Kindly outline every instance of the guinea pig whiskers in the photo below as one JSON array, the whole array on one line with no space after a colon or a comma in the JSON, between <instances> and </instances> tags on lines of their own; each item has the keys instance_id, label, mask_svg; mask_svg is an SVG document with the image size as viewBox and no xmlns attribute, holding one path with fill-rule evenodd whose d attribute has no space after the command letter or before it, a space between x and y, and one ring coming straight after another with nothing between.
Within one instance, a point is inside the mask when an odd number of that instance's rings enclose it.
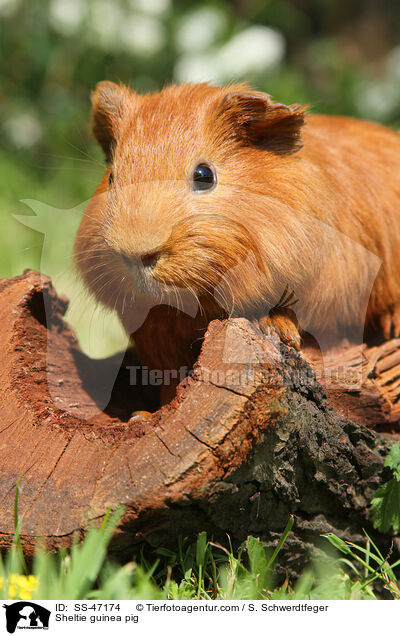
<instances>
[{"instance_id":1,"label":"guinea pig whiskers","mask_svg":"<svg viewBox=\"0 0 400 636\"><path fill-rule=\"evenodd\" d=\"M107 289L111 287L114 283L113 279L108 279L104 276L100 276L96 278L94 285L95 290L98 295L100 295ZM103 285L95 286L97 281L99 283L103 281L105 278L105 281Z\"/></svg>"},{"instance_id":2,"label":"guinea pig whiskers","mask_svg":"<svg viewBox=\"0 0 400 636\"><path fill-rule=\"evenodd\" d=\"M181 288L177 287L174 283L174 289L176 290L177 298L178 299L179 298L181 305L181 311L184 312L184 304L183 299L181 293L182 289L187 290L192 294L194 299L197 301L200 311L200 312L203 317L203 308L198 297L198 296L191 286L186 284L183 278L176 272L175 271L175 276L182 281L183 284Z\"/></svg>"},{"instance_id":3,"label":"guinea pig whiskers","mask_svg":"<svg viewBox=\"0 0 400 636\"><path fill-rule=\"evenodd\" d=\"M88 272L92 273L98 271L100 272L99 276L94 279L93 282L96 282L102 278L106 278L107 274L109 274L109 273L118 275L120 274L120 270L118 268L115 264L105 272L103 267L102 269L101 264L95 263L92 267L88 268ZM113 279L111 279L110 282L113 282Z\"/></svg>"},{"instance_id":4,"label":"guinea pig whiskers","mask_svg":"<svg viewBox=\"0 0 400 636\"><path fill-rule=\"evenodd\" d=\"M176 305L178 311L184 311L184 305L180 290L180 288L174 283L173 282L172 289L175 297Z\"/></svg>"},{"instance_id":5,"label":"guinea pig whiskers","mask_svg":"<svg viewBox=\"0 0 400 636\"><path fill-rule=\"evenodd\" d=\"M193 297L197 302L200 313L200 316L204 318L205 316L205 310L198 295L194 289L190 286L188 284L187 288L189 291L193 296Z\"/></svg>"},{"instance_id":6,"label":"guinea pig whiskers","mask_svg":"<svg viewBox=\"0 0 400 636\"><path fill-rule=\"evenodd\" d=\"M94 255L92 254L99 255L99 256L103 254L103 250L98 247L99 246L93 246L95 247L90 247L85 250L77 251L73 252L75 256L79 256L84 255L84 256L89 255ZM71 255L67 255L66 258L70 258Z\"/></svg>"},{"instance_id":7,"label":"guinea pig whiskers","mask_svg":"<svg viewBox=\"0 0 400 636\"><path fill-rule=\"evenodd\" d=\"M121 313L124 314L125 310L125 306L127 294L126 291L123 298L122 307Z\"/></svg>"},{"instance_id":8,"label":"guinea pig whiskers","mask_svg":"<svg viewBox=\"0 0 400 636\"><path fill-rule=\"evenodd\" d=\"M120 270L118 269L117 265L114 265L110 270L109 268L107 272L104 272L101 266L97 261L90 266L88 266L88 270L87 268L88 273L92 273L98 271L100 272L100 276L106 276L108 272L109 273L116 274L120 274ZM98 254L99 257L101 257L101 254ZM98 279L94 279L96 280L92 282L94 282Z\"/></svg>"},{"instance_id":9,"label":"guinea pig whiskers","mask_svg":"<svg viewBox=\"0 0 400 636\"><path fill-rule=\"evenodd\" d=\"M215 298L215 292L218 290L222 299L226 304L225 308L230 318L233 314L235 303L235 295L231 286L228 279L227 279L226 275L223 275L222 279L225 284L228 288L231 294L231 303L228 302L228 297L222 293L220 284L215 286L213 290L213 294ZM218 273L214 268L209 268ZM229 311L229 304L231 305L231 309Z\"/></svg>"},{"instance_id":10,"label":"guinea pig whiskers","mask_svg":"<svg viewBox=\"0 0 400 636\"><path fill-rule=\"evenodd\" d=\"M229 318L231 318L233 314L235 304L234 295L230 285L227 280L225 282L228 286L231 293L231 303L229 303L227 296L220 291L220 289L216 288L214 290L214 297L218 303L227 313ZM216 297L216 293L219 293L222 302L220 303ZM230 304L230 309L228 308Z\"/></svg>"},{"instance_id":11,"label":"guinea pig whiskers","mask_svg":"<svg viewBox=\"0 0 400 636\"><path fill-rule=\"evenodd\" d=\"M88 158L86 160L80 159L82 161L87 161L94 164L100 166L104 171L104 162L99 160L94 156L80 148L76 146L71 142L69 140L68 144L75 150L79 152L84 156Z\"/></svg>"},{"instance_id":12,"label":"guinea pig whiskers","mask_svg":"<svg viewBox=\"0 0 400 636\"><path fill-rule=\"evenodd\" d=\"M117 292L115 298L114 306L113 310L116 311L117 304L120 298L121 286L122 282L120 281L118 286L117 288ZM122 311L122 315L124 312L124 306L123 304Z\"/></svg>"},{"instance_id":13,"label":"guinea pig whiskers","mask_svg":"<svg viewBox=\"0 0 400 636\"><path fill-rule=\"evenodd\" d=\"M88 239L92 239L92 240L96 238L100 240L102 242L105 240L103 234L99 232L97 233L92 231L89 233L83 233L82 236L83 238ZM97 221L98 226L102 229L103 229L103 224L102 224Z\"/></svg>"},{"instance_id":14,"label":"guinea pig whiskers","mask_svg":"<svg viewBox=\"0 0 400 636\"><path fill-rule=\"evenodd\" d=\"M98 288L94 288L96 293L96 294L100 295L112 286L112 281L108 279L107 279L104 284L100 287Z\"/></svg>"},{"instance_id":15,"label":"guinea pig whiskers","mask_svg":"<svg viewBox=\"0 0 400 636\"><path fill-rule=\"evenodd\" d=\"M176 305L178 309L179 311L180 309L180 299L177 290L175 283L174 285L173 283L172 290L175 297Z\"/></svg>"},{"instance_id":16,"label":"guinea pig whiskers","mask_svg":"<svg viewBox=\"0 0 400 636\"><path fill-rule=\"evenodd\" d=\"M198 280L197 279L196 284L197 286L204 291L204 296L208 296L212 297L212 292L210 292L210 290L208 286L200 284ZM206 317L206 311L202 304L200 299L198 295L196 294L197 299L199 304L200 312L203 317Z\"/></svg>"},{"instance_id":17,"label":"guinea pig whiskers","mask_svg":"<svg viewBox=\"0 0 400 636\"><path fill-rule=\"evenodd\" d=\"M123 302L122 300L122 313L124 313L125 309L126 293L125 291ZM119 286L121 287L124 283L126 276L123 276L121 279Z\"/></svg>"},{"instance_id":18,"label":"guinea pig whiskers","mask_svg":"<svg viewBox=\"0 0 400 636\"><path fill-rule=\"evenodd\" d=\"M218 301L215 297L215 292L217 288L217 285L214 286L210 285L210 281L203 276L201 276L199 272L195 272L194 274L197 286L204 291L205 295L209 296ZM229 315L231 315L233 311L234 307L234 299L235 297L232 289L228 281L226 281L227 285L229 288L231 295L231 302L229 302L228 297L220 290L218 290L221 297L222 302L222 306ZM209 265L209 269L216 274L219 279L221 276L221 272L215 268ZM231 310L229 310L229 306L232 306Z\"/></svg>"}]
</instances>

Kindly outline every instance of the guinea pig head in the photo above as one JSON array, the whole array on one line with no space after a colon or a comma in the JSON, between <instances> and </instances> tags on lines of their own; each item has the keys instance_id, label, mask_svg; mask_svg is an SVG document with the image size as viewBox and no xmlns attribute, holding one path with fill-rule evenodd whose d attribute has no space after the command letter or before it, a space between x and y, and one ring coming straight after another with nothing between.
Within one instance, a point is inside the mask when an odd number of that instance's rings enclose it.
<instances>
[{"instance_id":1,"label":"guinea pig head","mask_svg":"<svg viewBox=\"0 0 400 636\"><path fill-rule=\"evenodd\" d=\"M259 164L268 161L271 174L278 174L280 164L301 147L300 131L304 118L304 110L297 106L289 107L273 103L267 95L250 91L243 85L220 88L203 85L170 86L155 94L139 95L124 86L102 81L92 95L92 113L93 131L105 154L107 165L105 174L83 217L75 245L75 256L78 267L90 289L102 303L118 309L124 297L124 308L141 296L152 297L161 304L187 291L196 297L203 308L214 311L217 304L227 311L244 308L258 300L271 285L276 273L266 266L263 227L265 220L265 197L268 187Z\"/></svg>"}]
</instances>

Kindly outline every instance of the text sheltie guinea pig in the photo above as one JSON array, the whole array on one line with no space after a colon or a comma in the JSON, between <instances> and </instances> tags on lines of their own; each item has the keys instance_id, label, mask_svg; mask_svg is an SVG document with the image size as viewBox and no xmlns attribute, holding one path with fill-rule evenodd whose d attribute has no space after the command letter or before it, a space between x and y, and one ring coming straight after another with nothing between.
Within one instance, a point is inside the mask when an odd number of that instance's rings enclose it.
<instances>
[{"instance_id":1,"label":"text sheltie guinea pig","mask_svg":"<svg viewBox=\"0 0 400 636\"><path fill-rule=\"evenodd\" d=\"M209 320L233 314L266 320L287 343L300 346L298 329L334 331L346 326L381 325L385 336L400 334L400 135L382 126L349 118L307 114L304 106L275 104L269 96L240 85L218 88L206 84L170 86L155 94L140 95L125 86L101 81L92 96L92 129L107 158L106 172L84 214L75 243L75 261L86 284L100 302L117 311L127 332L132 334L142 363L154 369L176 369L193 365ZM279 304L287 289L295 301L294 312ZM195 310L185 311L188 298L196 301Z\"/></svg>"}]
</instances>

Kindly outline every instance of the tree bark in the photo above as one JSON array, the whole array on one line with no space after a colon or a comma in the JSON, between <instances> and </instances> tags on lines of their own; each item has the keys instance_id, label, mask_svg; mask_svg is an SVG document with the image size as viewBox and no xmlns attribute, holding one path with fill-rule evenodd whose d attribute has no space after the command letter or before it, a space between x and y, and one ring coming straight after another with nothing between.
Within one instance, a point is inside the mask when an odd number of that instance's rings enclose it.
<instances>
[{"instance_id":1,"label":"tree bark","mask_svg":"<svg viewBox=\"0 0 400 636\"><path fill-rule=\"evenodd\" d=\"M108 509L124 504L125 512L111 545L119 559L131 558L137 544L174 545L179 534L188 535L205 530L216 540L226 542L227 534L236 546L250 534L260 537L268 544L275 545L291 513L296 521L284 548L285 565L290 573L299 573L323 533L334 532L348 540L363 541L363 527L383 545L391 538L376 536L371 527L368 510L372 494L388 475L383 467L384 458L399 433L400 340L369 348L343 343L322 357L317 348L307 345L301 355L281 343L274 333L266 335L244 318L211 322L192 376L183 381L171 403L156 411L151 420L129 419L133 410L154 408L158 400L153 386L131 385L133 367L139 366L132 352L105 360L91 360L80 351L74 335L62 318L68 301L57 296L50 280L30 270L22 276L0 282L0 356L0 547L9 547L13 534L13 508L17 479L22 475L19 509L22 547L29 556L39 538L50 548L70 545L75 533L82 537L90 524L100 522Z\"/></svg>"}]
</instances>

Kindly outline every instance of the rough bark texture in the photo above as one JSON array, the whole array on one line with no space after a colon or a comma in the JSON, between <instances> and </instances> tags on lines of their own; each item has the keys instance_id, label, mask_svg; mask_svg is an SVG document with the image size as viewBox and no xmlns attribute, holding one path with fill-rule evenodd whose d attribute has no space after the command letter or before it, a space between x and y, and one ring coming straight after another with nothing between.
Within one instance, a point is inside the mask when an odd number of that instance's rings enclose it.
<instances>
[{"instance_id":1,"label":"rough bark texture","mask_svg":"<svg viewBox=\"0 0 400 636\"><path fill-rule=\"evenodd\" d=\"M1 369L0 374L0 547L9 546L13 535L13 506L17 478L23 474L19 510L22 523L22 544L29 555L39 536L51 547L70 544L75 533L83 534L93 520L100 521L108 508L123 503L127 508L113 541L113 549L120 558L131 558L133 548L140 543L173 545L178 536L206 530L218 540L225 541L227 533L237 545L250 533L272 544L278 539L291 513L296 522L285 546L285 563L290 572L299 573L308 557L308 550L326 532L335 532L348 539L362 541L361 528L372 532L368 515L369 498L385 478L383 460L398 433L397 392L400 356L399 340L372 348L344 345L322 358L317 349L308 346L303 357L280 343L274 334L267 336L243 318L211 323L194 374L181 383L175 400L155 412L151 421L129 421L132 410L154 407L157 398L152 387L130 386L128 365L136 364L130 352L124 359L90 360L79 349L75 337L62 318L68 303L56 294L49 280L32 271L22 276L0 282ZM321 385L306 360L310 361L321 380ZM333 373L339 366L349 373Z\"/></svg>"}]
</instances>

